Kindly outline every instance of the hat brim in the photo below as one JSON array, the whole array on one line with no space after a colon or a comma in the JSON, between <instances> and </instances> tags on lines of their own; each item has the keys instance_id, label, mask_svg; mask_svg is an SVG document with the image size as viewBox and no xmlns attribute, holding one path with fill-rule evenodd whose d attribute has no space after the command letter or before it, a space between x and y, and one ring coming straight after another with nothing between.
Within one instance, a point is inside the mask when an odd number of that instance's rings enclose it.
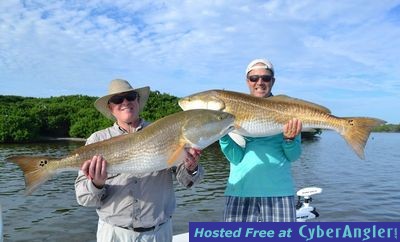
<instances>
[{"instance_id":1,"label":"hat brim","mask_svg":"<svg viewBox=\"0 0 400 242\"><path fill-rule=\"evenodd\" d=\"M99 98L95 101L94 105L96 109L100 112L106 117L112 120L116 120L114 116L112 114L109 108L108 103L109 99L113 96L121 93L128 92L130 91L123 91L125 92L119 92L107 95ZM139 114L142 110L143 112L144 107L148 100L150 92L150 87L146 86L141 88L133 89L131 91L136 91L139 95Z\"/></svg>"}]
</instances>

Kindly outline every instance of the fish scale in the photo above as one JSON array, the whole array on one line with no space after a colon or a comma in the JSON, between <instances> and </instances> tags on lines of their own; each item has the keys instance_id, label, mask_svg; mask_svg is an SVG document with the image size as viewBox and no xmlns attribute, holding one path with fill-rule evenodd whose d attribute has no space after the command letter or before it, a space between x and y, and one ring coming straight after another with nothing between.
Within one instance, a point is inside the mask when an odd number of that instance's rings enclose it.
<instances>
[{"instance_id":1,"label":"fish scale","mask_svg":"<svg viewBox=\"0 0 400 242\"><path fill-rule=\"evenodd\" d=\"M211 110L202 109L181 112L169 115L156 121L142 130L84 146L72 152L69 156L59 159L48 157L40 157L18 156L6 158L20 166L24 173L27 194L31 193L41 184L57 173L69 170L79 170L84 161L91 159L95 155L101 155L107 160L107 172L112 173L122 173L141 174L165 169L182 162L186 154L185 148L203 149L210 145L229 132L233 129L234 119L234 115L224 112Z\"/></svg>"},{"instance_id":2,"label":"fish scale","mask_svg":"<svg viewBox=\"0 0 400 242\"><path fill-rule=\"evenodd\" d=\"M294 118L301 120L303 128L320 128L333 130L341 134L344 139L361 159L364 159L364 148L371 131L375 127L387 123L381 119L366 117L339 117L332 115L326 107L304 100L298 99L283 95L274 96L266 98L256 97L242 93L224 90L208 90L185 97L179 100L180 107L184 110L188 110L204 108L223 111L230 113L235 115L235 128L234 133L244 136L255 137L269 136L283 132L283 126L290 120Z\"/></svg>"}]
</instances>

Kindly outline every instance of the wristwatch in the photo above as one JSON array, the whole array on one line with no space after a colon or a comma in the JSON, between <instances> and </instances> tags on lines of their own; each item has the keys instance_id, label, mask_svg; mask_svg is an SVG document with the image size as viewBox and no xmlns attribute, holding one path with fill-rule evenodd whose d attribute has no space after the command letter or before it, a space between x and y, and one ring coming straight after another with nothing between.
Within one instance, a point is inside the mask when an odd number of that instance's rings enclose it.
<instances>
[{"instance_id":1,"label":"wristwatch","mask_svg":"<svg viewBox=\"0 0 400 242\"><path fill-rule=\"evenodd\" d=\"M189 171L188 169L188 173L192 176L196 175L198 171L198 165L193 171Z\"/></svg>"},{"instance_id":2,"label":"wristwatch","mask_svg":"<svg viewBox=\"0 0 400 242\"><path fill-rule=\"evenodd\" d=\"M295 138L288 138L284 137L284 141L287 143L289 143L293 142Z\"/></svg>"}]
</instances>

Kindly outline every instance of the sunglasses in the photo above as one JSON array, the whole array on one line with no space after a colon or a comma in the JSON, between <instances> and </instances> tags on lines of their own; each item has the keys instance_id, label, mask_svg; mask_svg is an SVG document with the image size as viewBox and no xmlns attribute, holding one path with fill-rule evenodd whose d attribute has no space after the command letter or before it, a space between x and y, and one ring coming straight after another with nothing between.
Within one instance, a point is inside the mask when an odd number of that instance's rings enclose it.
<instances>
[{"instance_id":1,"label":"sunglasses","mask_svg":"<svg viewBox=\"0 0 400 242\"><path fill-rule=\"evenodd\" d=\"M121 104L124 100L125 98L128 101L135 101L138 97L139 99L139 94L136 92L129 92L129 93L122 95L117 95L113 96L109 99L108 103L119 104Z\"/></svg>"},{"instance_id":2,"label":"sunglasses","mask_svg":"<svg viewBox=\"0 0 400 242\"><path fill-rule=\"evenodd\" d=\"M257 82L261 77L262 81L266 82L270 82L272 80L272 76L270 75L252 75L248 77L248 80L252 82Z\"/></svg>"}]
</instances>

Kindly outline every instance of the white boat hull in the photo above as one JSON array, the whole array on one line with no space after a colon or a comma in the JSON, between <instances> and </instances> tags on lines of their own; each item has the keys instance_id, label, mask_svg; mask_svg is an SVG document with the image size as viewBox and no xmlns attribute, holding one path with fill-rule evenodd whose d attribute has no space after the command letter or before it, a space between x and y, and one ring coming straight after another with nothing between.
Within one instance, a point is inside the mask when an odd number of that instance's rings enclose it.
<instances>
[{"instance_id":1,"label":"white boat hull","mask_svg":"<svg viewBox=\"0 0 400 242\"><path fill-rule=\"evenodd\" d=\"M189 233L181 233L183 234L178 234L173 236L173 242L189 242Z\"/></svg>"}]
</instances>

